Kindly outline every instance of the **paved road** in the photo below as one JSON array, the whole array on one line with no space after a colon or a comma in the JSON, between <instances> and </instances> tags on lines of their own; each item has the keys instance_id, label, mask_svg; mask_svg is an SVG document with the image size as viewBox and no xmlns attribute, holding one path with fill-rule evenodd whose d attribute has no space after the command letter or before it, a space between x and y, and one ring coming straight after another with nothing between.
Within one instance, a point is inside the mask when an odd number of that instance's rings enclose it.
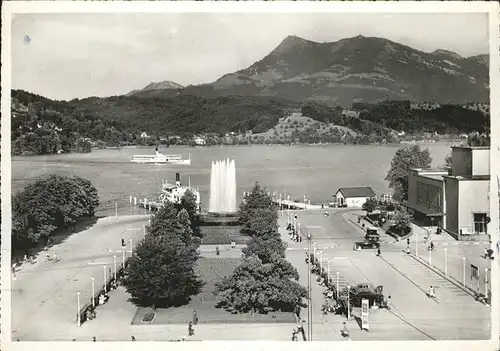
<instances>
[{"instance_id":1,"label":"paved road","mask_svg":"<svg viewBox=\"0 0 500 351\"><path fill-rule=\"evenodd\" d=\"M337 270L340 274L340 286L370 281L374 286L383 285L385 294L391 295L391 311L379 310L371 312L371 333L353 334L353 340L443 339L475 339L488 338L489 330L489 308L475 301L468 295L407 255L402 252L407 243L395 243L389 235L380 239L392 243L382 244L382 258L376 256L374 250L366 250L359 252L353 250L353 242L362 238L364 234L361 228L348 220L349 211L343 210L330 211L329 218L318 212L297 212L301 228L311 233L318 249L323 251L323 261L330 260L331 275L335 277ZM437 286L437 300L427 298L426 293L430 285ZM303 242L290 245L290 252L300 252L307 245Z\"/></svg>"},{"instance_id":2,"label":"paved road","mask_svg":"<svg viewBox=\"0 0 500 351\"><path fill-rule=\"evenodd\" d=\"M138 215L117 218L111 217L99 219L97 223L87 230L72 235L59 244L52 247L50 253L57 253L60 259L58 263L46 262L45 257L45 252L41 252L35 264L24 263L12 281L12 338L23 340L52 340L55 333L63 333L70 326L76 324L77 308L77 290L81 291L80 295L81 307L85 303L90 302L92 287L92 277L95 278L95 290L103 288L104 276L104 267L106 263L106 274L113 273L114 267L114 255L117 255L117 267L122 263L121 237L125 239L128 251L131 238L133 246L143 235L142 227L150 216Z\"/></svg>"}]
</instances>

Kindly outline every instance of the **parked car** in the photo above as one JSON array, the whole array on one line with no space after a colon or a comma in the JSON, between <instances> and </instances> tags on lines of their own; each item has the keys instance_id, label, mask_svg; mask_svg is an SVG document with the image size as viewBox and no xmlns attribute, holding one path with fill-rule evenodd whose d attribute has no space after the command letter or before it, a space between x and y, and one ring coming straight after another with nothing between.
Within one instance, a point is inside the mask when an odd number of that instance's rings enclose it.
<instances>
[{"instance_id":1,"label":"parked car","mask_svg":"<svg viewBox=\"0 0 500 351\"><path fill-rule=\"evenodd\" d=\"M355 242L354 246L354 250L371 249L376 249L380 248L380 243L379 243L375 241L370 241L367 240L363 241Z\"/></svg>"}]
</instances>

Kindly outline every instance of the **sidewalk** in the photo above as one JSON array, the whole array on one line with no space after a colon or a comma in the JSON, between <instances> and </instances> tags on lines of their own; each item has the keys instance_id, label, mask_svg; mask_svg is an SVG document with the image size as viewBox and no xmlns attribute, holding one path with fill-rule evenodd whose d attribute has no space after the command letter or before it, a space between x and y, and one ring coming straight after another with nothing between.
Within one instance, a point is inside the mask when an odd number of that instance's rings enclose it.
<instances>
[{"instance_id":1,"label":"sidewalk","mask_svg":"<svg viewBox=\"0 0 500 351\"><path fill-rule=\"evenodd\" d=\"M317 281L318 276L311 273L311 296L310 307L312 310L312 325L313 341L340 341L345 339L340 335L340 331L343 327L343 322L347 322L347 325L350 331L357 331L359 327L354 319L347 321L345 316L330 314L324 315L321 310L321 306L325 300L323 294L325 287L319 285ZM308 265L305 261L308 244L307 238L303 238L303 241L298 243L291 240L286 229L287 217L279 218L279 231L284 242L291 248L296 250L287 250L286 255L287 260L296 268L300 276L299 283L307 289L308 285ZM306 334L308 334L308 310L306 306L301 312L301 317ZM342 286L349 284L343 279L342 280ZM313 249L311 244L311 254ZM352 339L356 336L351 335ZM334 271L332 266L332 273Z\"/></svg>"},{"instance_id":2,"label":"sidewalk","mask_svg":"<svg viewBox=\"0 0 500 351\"><path fill-rule=\"evenodd\" d=\"M24 340L50 340L54 337L51 333L62 332L77 322L78 300L77 292L79 292L80 308L90 302L92 293L92 284L96 293L103 288L105 276L107 281L114 272L115 266L118 270L122 264L123 257L130 256L130 245L136 244L144 236L142 226L147 223L149 216L137 215L136 216L110 217L100 219L91 227L86 230L72 235L60 243L50 248L50 253L56 253L60 257L60 262L47 262L44 258L45 252L41 252L35 264L22 264L11 284L12 314L12 337ZM128 245L122 251L121 242L122 237Z\"/></svg>"},{"instance_id":3,"label":"sidewalk","mask_svg":"<svg viewBox=\"0 0 500 351\"><path fill-rule=\"evenodd\" d=\"M436 227L430 228L422 227L412 224L414 234L410 240L410 249L411 253L418 257L423 261L450 279L478 293L486 293L490 286L485 279L485 274L488 274L488 282L490 277L491 260L483 258L485 248L489 247L489 243L483 242L456 241L453 237L443 231L442 234L435 234ZM471 265L477 267L478 278L474 278ZM434 243L434 251L428 251L429 239Z\"/></svg>"}]
</instances>

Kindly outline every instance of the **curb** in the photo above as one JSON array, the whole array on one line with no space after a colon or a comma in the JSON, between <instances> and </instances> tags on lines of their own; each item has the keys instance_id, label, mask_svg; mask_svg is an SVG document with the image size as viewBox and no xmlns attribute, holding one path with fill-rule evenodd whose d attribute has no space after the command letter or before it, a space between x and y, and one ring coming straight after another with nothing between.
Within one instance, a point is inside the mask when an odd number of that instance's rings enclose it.
<instances>
[{"instance_id":1,"label":"curb","mask_svg":"<svg viewBox=\"0 0 500 351\"><path fill-rule=\"evenodd\" d=\"M426 267L441 277L454 285L474 298L477 296L478 292L460 283L453 278L447 275L446 275L438 269L434 267L429 265L429 264L418 257L411 253L410 256L418 262Z\"/></svg>"}]
</instances>

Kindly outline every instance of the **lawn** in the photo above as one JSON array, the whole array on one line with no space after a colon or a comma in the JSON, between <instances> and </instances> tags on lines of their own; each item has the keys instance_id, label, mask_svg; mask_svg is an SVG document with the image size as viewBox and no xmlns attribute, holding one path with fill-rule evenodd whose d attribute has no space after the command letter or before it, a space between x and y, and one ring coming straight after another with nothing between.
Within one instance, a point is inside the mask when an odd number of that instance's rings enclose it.
<instances>
[{"instance_id":1,"label":"lawn","mask_svg":"<svg viewBox=\"0 0 500 351\"><path fill-rule=\"evenodd\" d=\"M240 232L241 226L201 226L200 229L203 235L202 242L201 244L206 245L230 245L233 241L237 244L246 244L250 238L241 234Z\"/></svg>"},{"instance_id":2,"label":"lawn","mask_svg":"<svg viewBox=\"0 0 500 351\"><path fill-rule=\"evenodd\" d=\"M227 258L205 258L201 257L198 261L196 269L197 273L205 283L201 293L193 297L190 303L184 306L165 309L157 309L153 320L150 324L188 324L192 319L193 313L196 309L199 323L295 323L295 318L293 314L289 313L269 313L268 315L232 314L222 309L214 307L218 301L214 293L214 284L223 277L229 275L239 263L241 259ZM152 308L147 308L139 307L132 321L132 324L145 324L141 321L148 312L152 312Z\"/></svg>"}]
</instances>

